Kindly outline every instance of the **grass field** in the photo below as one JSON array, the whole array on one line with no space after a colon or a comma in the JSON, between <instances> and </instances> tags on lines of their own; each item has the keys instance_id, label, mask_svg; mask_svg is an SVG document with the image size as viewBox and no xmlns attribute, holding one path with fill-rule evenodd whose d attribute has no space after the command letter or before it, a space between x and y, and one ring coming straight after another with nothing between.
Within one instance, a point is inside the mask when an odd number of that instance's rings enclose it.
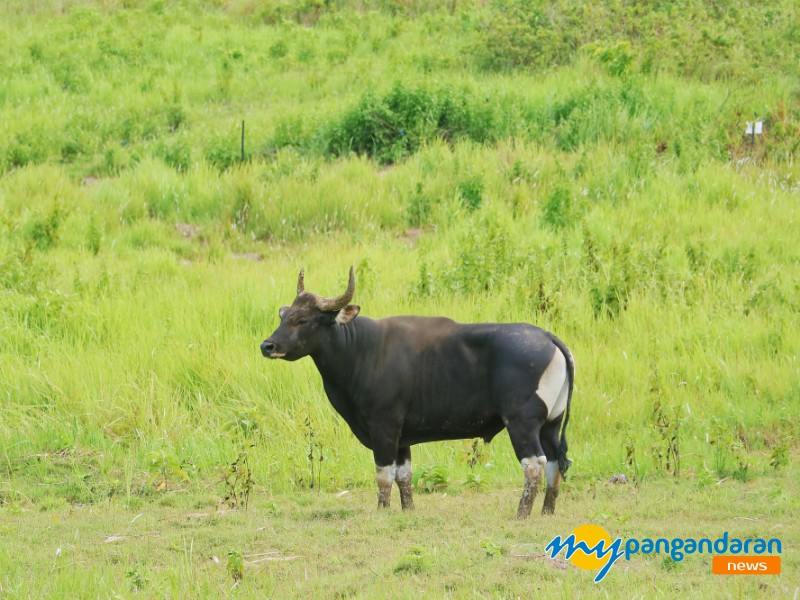
<instances>
[{"instance_id":1,"label":"grass field","mask_svg":"<svg viewBox=\"0 0 800 600\"><path fill-rule=\"evenodd\" d=\"M790 1L572 5L558 0L475 2L37 0L0 5L0 279L0 592L16 597L59 596L337 595L526 597L541 587L572 595L793 596L797 587L797 468L800 404L800 222L800 121L799 10ZM311 361L266 363L257 346L278 325L277 308L291 302L301 266L310 290L327 295L342 293L350 264L356 268L356 301L370 318L402 314L446 315L462 321L526 321L551 330L568 343L578 363L569 439L573 468L557 516L519 525L511 519L522 476L505 433L488 445L470 440L415 447L415 484L421 493L415 515L374 513L373 460L329 405ZM674 565L658 557L620 568L596 586L588 573L529 557L554 536L591 520L620 536L708 534L777 535L784 541L784 575L761 578L711 576L707 558L694 556ZM248 564L236 590L226 560L272 551L298 559ZM763 136L744 136L746 121L764 120ZM628 477L627 487L605 484L616 473ZM24 557L13 541L31 540Z\"/></svg>"},{"instance_id":2,"label":"grass field","mask_svg":"<svg viewBox=\"0 0 800 600\"><path fill-rule=\"evenodd\" d=\"M793 598L798 592L798 473L795 465L780 476L742 484L733 480L703 485L696 481L663 479L640 486L591 482L580 476L566 483L557 515L546 518L537 515L522 523L513 518L519 493L511 488L418 496L416 512L376 511L374 491L359 490L342 497L330 492L299 492L271 496L256 492L247 511L218 511L216 490L164 493L158 501L128 504L122 498L75 509L60 503L26 511L6 511L0 531L0 582L6 597L361 597L524 598L545 594L560 597L676 597L750 598L756 596ZM602 582L593 583L594 573L579 569L561 558L547 559L543 547L556 535L564 536L584 521L599 524L613 536L642 539L703 537L778 538L783 542L782 573L777 576L713 576L710 555L693 554L676 561L663 554L638 555L617 562ZM26 552L19 552L19 540L26 540Z\"/></svg>"}]
</instances>

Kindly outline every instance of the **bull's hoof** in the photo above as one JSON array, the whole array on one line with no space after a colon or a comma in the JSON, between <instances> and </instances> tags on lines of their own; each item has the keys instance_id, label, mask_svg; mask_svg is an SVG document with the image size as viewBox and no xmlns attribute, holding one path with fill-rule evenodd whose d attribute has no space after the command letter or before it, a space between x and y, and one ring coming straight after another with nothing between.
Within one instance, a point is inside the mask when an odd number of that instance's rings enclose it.
<instances>
[{"instance_id":1,"label":"bull's hoof","mask_svg":"<svg viewBox=\"0 0 800 600\"><path fill-rule=\"evenodd\" d=\"M531 504L525 503L527 504L520 503L517 513L516 518L519 520L525 520L530 516L531 512Z\"/></svg>"},{"instance_id":2,"label":"bull's hoof","mask_svg":"<svg viewBox=\"0 0 800 600\"><path fill-rule=\"evenodd\" d=\"M378 508L389 508L391 501L391 489L392 491L391 482L387 485L379 485L378 493L377 497L378 501Z\"/></svg>"},{"instance_id":3,"label":"bull's hoof","mask_svg":"<svg viewBox=\"0 0 800 600\"><path fill-rule=\"evenodd\" d=\"M398 481L398 486L400 491L400 495L401 505L403 510L414 510L413 494L411 485L409 481Z\"/></svg>"}]
</instances>

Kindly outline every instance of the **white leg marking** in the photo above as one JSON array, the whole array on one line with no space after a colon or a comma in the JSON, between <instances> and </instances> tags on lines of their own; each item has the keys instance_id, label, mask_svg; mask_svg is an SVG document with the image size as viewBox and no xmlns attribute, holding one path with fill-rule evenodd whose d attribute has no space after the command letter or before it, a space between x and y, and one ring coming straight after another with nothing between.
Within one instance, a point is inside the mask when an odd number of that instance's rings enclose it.
<instances>
[{"instance_id":1,"label":"white leg marking","mask_svg":"<svg viewBox=\"0 0 800 600\"><path fill-rule=\"evenodd\" d=\"M566 406L566 393L568 382L566 357L556 346L552 359L542 375L537 388L536 393L544 402L548 409L548 421L556 418L563 410L562 404Z\"/></svg>"},{"instance_id":2,"label":"white leg marking","mask_svg":"<svg viewBox=\"0 0 800 600\"><path fill-rule=\"evenodd\" d=\"M376 481L379 486L390 486L395 482L397 468L395 464L382 467L376 466Z\"/></svg>"},{"instance_id":3,"label":"white leg marking","mask_svg":"<svg viewBox=\"0 0 800 600\"><path fill-rule=\"evenodd\" d=\"M546 464L545 471L547 486L549 488L558 487L560 483L561 479L561 475L557 461L548 461Z\"/></svg>"},{"instance_id":4,"label":"white leg marking","mask_svg":"<svg viewBox=\"0 0 800 600\"><path fill-rule=\"evenodd\" d=\"M403 464L396 466L396 477L397 481L402 482L410 481L412 474L412 467L410 459L406 459Z\"/></svg>"},{"instance_id":5,"label":"white leg marking","mask_svg":"<svg viewBox=\"0 0 800 600\"><path fill-rule=\"evenodd\" d=\"M541 475L542 469L546 466L547 461L545 456L540 456L538 457L523 458L520 462L524 472L526 480L531 480Z\"/></svg>"}]
</instances>

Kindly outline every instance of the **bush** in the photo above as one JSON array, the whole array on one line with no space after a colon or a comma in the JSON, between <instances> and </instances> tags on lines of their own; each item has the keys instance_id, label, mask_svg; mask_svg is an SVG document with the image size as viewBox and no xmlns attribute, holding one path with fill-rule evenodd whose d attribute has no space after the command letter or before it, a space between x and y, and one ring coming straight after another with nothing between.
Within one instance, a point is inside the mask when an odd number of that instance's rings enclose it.
<instances>
[{"instance_id":1,"label":"bush","mask_svg":"<svg viewBox=\"0 0 800 600\"><path fill-rule=\"evenodd\" d=\"M476 52L478 63L484 68L491 70L507 70L521 67L539 68L566 63L571 59L578 42L574 39L577 29L555 21L554 13L563 18L568 16L568 11L551 11L545 1L515 0L503 0L493 4L490 18L483 26Z\"/></svg>"},{"instance_id":2,"label":"bush","mask_svg":"<svg viewBox=\"0 0 800 600\"><path fill-rule=\"evenodd\" d=\"M493 106L476 101L468 92L455 92L447 88L432 90L422 87L409 89L398 82L387 95L380 97L371 92L366 93L356 106L328 127L325 133L325 148L328 155L340 156L352 153L369 156L383 164L396 163L417 151L421 146L437 137L449 141L464 139L480 142L496 139L499 133L496 129Z\"/></svg>"}]
</instances>

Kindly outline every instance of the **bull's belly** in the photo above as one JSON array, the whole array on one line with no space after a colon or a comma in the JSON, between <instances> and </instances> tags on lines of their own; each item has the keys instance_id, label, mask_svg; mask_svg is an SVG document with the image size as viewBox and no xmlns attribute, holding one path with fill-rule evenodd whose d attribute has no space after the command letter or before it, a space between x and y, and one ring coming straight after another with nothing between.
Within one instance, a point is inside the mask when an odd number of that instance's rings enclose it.
<instances>
[{"instance_id":1,"label":"bull's belly","mask_svg":"<svg viewBox=\"0 0 800 600\"><path fill-rule=\"evenodd\" d=\"M493 415L485 418L461 422L450 422L444 421L440 423L427 425L411 424L402 428L400 439L400 446L405 447L427 442L464 439L481 438L488 442L505 427L499 415Z\"/></svg>"}]
</instances>

